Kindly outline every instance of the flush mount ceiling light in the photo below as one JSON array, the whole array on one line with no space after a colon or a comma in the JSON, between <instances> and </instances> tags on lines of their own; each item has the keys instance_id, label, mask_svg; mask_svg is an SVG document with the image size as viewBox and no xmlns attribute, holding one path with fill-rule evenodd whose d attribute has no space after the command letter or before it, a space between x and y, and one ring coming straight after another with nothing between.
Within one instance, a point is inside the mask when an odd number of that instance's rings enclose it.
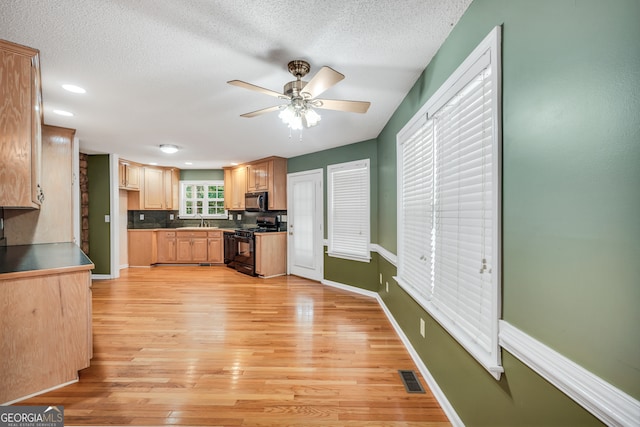
<instances>
[{"instance_id":1,"label":"flush mount ceiling light","mask_svg":"<svg viewBox=\"0 0 640 427\"><path fill-rule=\"evenodd\" d=\"M179 149L176 145L168 144L162 144L159 146L161 151L165 153L170 154L176 153Z\"/></svg>"},{"instance_id":2,"label":"flush mount ceiling light","mask_svg":"<svg viewBox=\"0 0 640 427\"><path fill-rule=\"evenodd\" d=\"M69 84L63 84L62 87L66 90L70 92L81 94L87 93L85 89L75 85Z\"/></svg>"},{"instance_id":3,"label":"flush mount ceiling light","mask_svg":"<svg viewBox=\"0 0 640 427\"><path fill-rule=\"evenodd\" d=\"M288 101L288 104L270 107L240 115L244 117L249 118L274 111L280 110L279 118L293 130L299 130L317 125L321 116L313 109L315 108L360 113L366 113L370 105L370 102L339 100L317 99L317 97L346 77L329 67L323 67L307 82L300 80L311 70L308 62L301 60L295 60L288 63L288 70L296 79L285 84L283 93L274 91L239 80L234 80L227 82L232 85L259 92Z\"/></svg>"}]
</instances>

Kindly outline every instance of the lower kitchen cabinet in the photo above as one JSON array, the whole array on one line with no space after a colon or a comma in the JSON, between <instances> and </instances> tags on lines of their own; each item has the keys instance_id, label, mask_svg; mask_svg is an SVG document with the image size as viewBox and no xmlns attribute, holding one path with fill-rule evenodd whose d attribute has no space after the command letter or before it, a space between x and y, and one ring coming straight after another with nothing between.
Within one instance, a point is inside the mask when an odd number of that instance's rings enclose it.
<instances>
[{"instance_id":1,"label":"lower kitchen cabinet","mask_svg":"<svg viewBox=\"0 0 640 427\"><path fill-rule=\"evenodd\" d=\"M148 267L157 262L157 238L155 230L128 230L128 245L129 267Z\"/></svg>"},{"instance_id":2,"label":"lower kitchen cabinet","mask_svg":"<svg viewBox=\"0 0 640 427\"><path fill-rule=\"evenodd\" d=\"M208 244L206 231L177 231L176 236L177 253L176 260L177 262L186 263L192 263L207 262L208 254L207 255Z\"/></svg>"},{"instance_id":3,"label":"lower kitchen cabinet","mask_svg":"<svg viewBox=\"0 0 640 427\"><path fill-rule=\"evenodd\" d=\"M287 236L286 232L271 232L267 233L255 233L255 271L258 276L267 277L282 275L286 274L287 262Z\"/></svg>"},{"instance_id":4,"label":"lower kitchen cabinet","mask_svg":"<svg viewBox=\"0 0 640 427\"><path fill-rule=\"evenodd\" d=\"M222 264L224 261L224 250L223 231L208 231L208 262L216 264Z\"/></svg>"},{"instance_id":5,"label":"lower kitchen cabinet","mask_svg":"<svg viewBox=\"0 0 640 427\"><path fill-rule=\"evenodd\" d=\"M169 263L176 262L176 231L157 231L157 263Z\"/></svg>"}]
</instances>

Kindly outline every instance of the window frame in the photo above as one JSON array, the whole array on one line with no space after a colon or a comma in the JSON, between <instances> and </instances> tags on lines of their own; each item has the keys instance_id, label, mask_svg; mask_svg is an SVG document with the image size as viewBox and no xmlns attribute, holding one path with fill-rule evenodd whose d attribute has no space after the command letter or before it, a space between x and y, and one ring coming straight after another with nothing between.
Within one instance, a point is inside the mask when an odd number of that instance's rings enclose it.
<instances>
[{"instance_id":1,"label":"window frame","mask_svg":"<svg viewBox=\"0 0 640 427\"><path fill-rule=\"evenodd\" d=\"M178 217L181 219L228 219L228 211L224 207L224 180L181 180L179 183L180 192ZM208 196L208 189L204 191L205 197L201 199L196 197L193 197L189 199L186 198L186 187L190 185L196 186L201 185L205 187L212 186L220 187L223 195L223 198L214 198L210 199ZM187 214L186 210L187 210L186 202L190 200L196 202L201 200L203 203L203 214L197 213L197 205L196 208L196 213L191 214ZM204 213L207 208L209 201L222 202L223 209L223 213L213 215Z\"/></svg>"},{"instance_id":2,"label":"window frame","mask_svg":"<svg viewBox=\"0 0 640 427\"><path fill-rule=\"evenodd\" d=\"M370 225L371 221L370 216L371 196L370 192L371 184L371 180L370 159L363 159L344 163L327 165L327 195L328 249L327 254L331 257L339 258L363 262L370 262L371 258L370 253L370 242L371 236ZM337 224L345 222L343 217L338 221L335 214L336 210L336 191L334 183L334 176L339 173L357 171L364 170L366 175L366 182L354 184L364 186L361 192L363 195L363 206L361 206L362 212L355 212L350 213L351 218L355 218L356 214L360 216L357 221L353 221L352 227L353 233L348 233L341 236L335 234L342 228L342 224ZM359 252L355 251L345 246L340 245L338 242L347 240L354 241L359 241L363 249ZM360 237L364 232L364 237L360 238L356 237L355 229L361 230L357 233ZM361 217L363 213L365 219Z\"/></svg>"},{"instance_id":3,"label":"window frame","mask_svg":"<svg viewBox=\"0 0 640 427\"><path fill-rule=\"evenodd\" d=\"M397 169L398 201L397 205L398 261L398 274L395 278L399 285L456 339L494 378L499 379L504 370L502 366L498 324L501 314L501 181L501 149L502 145L501 118L501 28L498 26L493 29L402 129L397 135ZM417 287L405 279L410 276L410 271L406 270L409 257L404 244L412 242L405 239L403 226L404 208L403 184L405 177L403 169L403 144L408 143L418 130L424 130L438 113L462 89L487 67L487 62L491 67L492 91L490 96L492 109L490 122L492 126L491 149L491 221L491 257L493 264L490 271L491 283L488 299L490 306L486 322L490 340L488 351L482 348L460 323L445 313L449 308L440 301L432 302L429 293L433 294L433 290L425 291L430 285L437 286L439 279L434 276L428 278ZM437 253L435 238L439 225L432 221L430 236L428 245L432 259ZM433 200L429 205L437 209L438 203L436 199L437 183L434 183ZM433 136L434 154L437 147L437 136ZM435 163L431 177L437 177L435 170L439 165ZM434 210L433 217L435 222L436 214ZM425 213L425 218L429 217L429 213Z\"/></svg>"}]
</instances>

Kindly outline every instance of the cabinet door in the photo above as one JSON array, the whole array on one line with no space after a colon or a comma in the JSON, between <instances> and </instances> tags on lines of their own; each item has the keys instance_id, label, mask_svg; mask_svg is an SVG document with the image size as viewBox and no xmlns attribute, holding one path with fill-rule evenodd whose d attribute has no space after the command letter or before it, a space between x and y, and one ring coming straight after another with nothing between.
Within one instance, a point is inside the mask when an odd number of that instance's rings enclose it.
<instances>
[{"instance_id":1,"label":"cabinet door","mask_svg":"<svg viewBox=\"0 0 640 427\"><path fill-rule=\"evenodd\" d=\"M32 77L32 60L27 52L20 52L20 49L28 49L11 43L0 40L0 101L0 115L3 119L0 124L0 206L33 208L39 206L37 182L33 181L37 166L38 159L34 159L33 138L37 137L39 142L40 135L33 135L32 121L35 117L33 112L32 97L33 84Z\"/></svg>"},{"instance_id":2,"label":"cabinet door","mask_svg":"<svg viewBox=\"0 0 640 427\"><path fill-rule=\"evenodd\" d=\"M192 262L192 239L189 237L178 237L176 240L176 260L179 262Z\"/></svg>"},{"instance_id":3,"label":"cabinet door","mask_svg":"<svg viewBox=\"0 0 640 427\"><path fill-rule=\"evenodd\" d=\"M241 166L234 169L232 173L232 200L231 209L238 210L243 210L245 206L246 180L247 167Z\"/></svg>"},{"instance_id":4,"label":"cabinet door","mask_svg":"<svg viewBox=\"0 0 640 427\"><path fill-rule=\"evenodd\" d=\"M121 160L119 163L119 170L118 168L119 176L119 188L122 189L126 189L126 165Z\"/></svg>"},{"instance_id":5,"label":"cabinet door","mask_svg":"<svg viewBox=\"0 0 640 427\"><path fill-rule=\"evenodd\" d=\"M144 209L163 209L164 205L164 173L162 169L146 167L144 169Z\"/></svg>"},{"instance_id":6,"label":"cabinet door","mask_svg":"<svg viewBox=\"0 0 640 427\"><path fill-rule=\"evenodd\" d=\"M208 242L207 238L192 238L192 262L206 262L208 258L208 254L207 252L208 246Z\"/></svg>"},{"instance_id":7,"label":"cabinet door","mask_svg":"<svg viewBox=\"0 0 640 427\"><path fill-rule=\"evenodd\" d=\"M263 275L263 259L262 254L263 236L261 235L255 234L254 261L255 259L255 273L258 275Z\"/></svg>"},{"instance_id":8,"label":"cabinet door","mask_svg":"<svg viewBox=\"0 0 640 427\"><path fill-rule=\"evenodd\" d=\"M165 262L176 262L176 241L175 232L167 231L159 231L157 238L157 248L158 252L157 257L158 262L162 263Z\"/></svg>"},{"instance_id":9,"label":"cabinet door","mask_svg":"<svg viewBox=\"0 0 640 427\"><path fill-rule=\"evenodd\" d=\"M131 164L127 164L125 169L126 173L126 185L127 189L132 190L140 190L140 166Z\"/></svg>"},{"instance_id":10,"label":"cabinet door","mask_svg":"<svg viewBox=\"0 0 640 427\"><path fill-rule=\"evenodd\" d=\"M163 181L164 201L163 205L164 209L174 209L173 204L173 184L172 186L173 169L165 169L163 172Z\"/></svg>"},{"instance_id":11,"label":"cabinet door","mask_svg":"<svg viewBox=\"0 0 640 427\"><path fill-rule=\"evenodd\" d=\"M217 238L208 238L208 261L212 263L223 263L224 254L223 239L219 237Z\"/></svg>"}]
</instances>

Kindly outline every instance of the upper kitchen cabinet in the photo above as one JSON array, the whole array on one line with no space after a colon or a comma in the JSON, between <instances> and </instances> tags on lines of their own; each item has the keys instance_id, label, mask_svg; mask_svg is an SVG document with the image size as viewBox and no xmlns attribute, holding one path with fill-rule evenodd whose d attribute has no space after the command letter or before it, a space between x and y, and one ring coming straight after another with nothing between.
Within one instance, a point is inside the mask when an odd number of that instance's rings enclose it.
<instances>
[{"instance_id":1,"label":"upper kitchen cabinet","mask_svg":"<svg viewBox=\"0 0 640 427\"><path fill-rule=\"evenodd\" d=\"M224 168L224 189L225 209L230 210L244 210L245 206L245 194L247 190L247 167L244 165L228 168Z\"/></svg>"},{"instance_id":2,"label":"upper kitchen cabinet","mask_svg":"<svg viewBox=\"0 0 640 427\"><path fill-rule=\"evenodd\" d=\"M140 170L141 174L140 179L140 192L130 191L128 195L128 210L175 210L179 209L179 169L144 166Z\"/></svg>"},{"instance_id":3,"label":"upper kitchen cabinet","mask_svg":"<svg viewBox=\"0 0 640 427\"><path fill-rule=\"evenodd\" d=\"M244 209L244 192L259 192L264 191L268 193L268 210L287 210L286 197L286 187L287 159L279 157L270 157L263 159L251 162L247 164L230 168L225 168L225 208L231 210L240 210Z\"/></svg>"},{"instance_id":4,"label":"upper kitchen cabinet","mask_svg":"<svg viewBox=\"0 0 640 427\"><path fill-rule=\"evenodd\" d=\"M140 185L141 165L128 161L129 160L119 159L119 188L125 190L133 190L135 191L140 190Z\"/></svg>"},{"instance_id":5,"label":"upper kitchen cabinet","mask_svg":"<svg viewBox=\"0 0 640 427\"><path fill-rule=\"evenodd\" d=\"M268 206L269 210L287 210L286 189L287 159L279 157L271 157L252 162L247 165L247 192L253 192L264 191L268 192Z\"/></svg>"},{"instance_id":6,"label":"upper kitchen cabinet","mask_svg":"<svg viewBox=\"0 0 640 427\"><path fill-rule=\"evenodd\" d=\"M44 196L40 184L41 158L42 94L40 80L39 51L0 39L0 206L11 208L39 208Z\"/></svg>"}]
</instances>

